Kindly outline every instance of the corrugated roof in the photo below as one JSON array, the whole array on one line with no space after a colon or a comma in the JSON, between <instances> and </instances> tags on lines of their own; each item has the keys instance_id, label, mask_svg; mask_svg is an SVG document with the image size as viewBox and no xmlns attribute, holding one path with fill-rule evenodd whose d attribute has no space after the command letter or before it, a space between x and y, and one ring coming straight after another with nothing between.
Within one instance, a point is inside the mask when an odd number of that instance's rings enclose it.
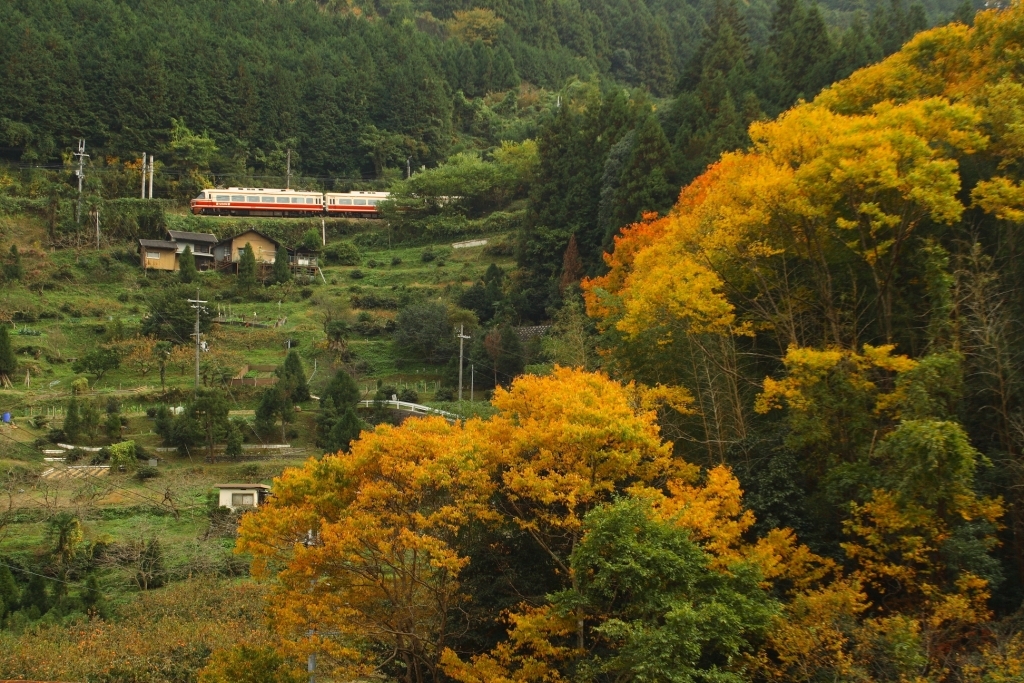
<instances>
[{"instance_id":1,"label":"corrugated roof","mask_svg":"<svg viewBox=\"0 0 1024 683\"><path fill-rule=\"evenodd\" d=\"M198 233L182 231L167 230L168 235L175 241L185 241L202 242L215 243L218 241L216 235L205 233Z\"/></svg>"},{"instance_id":2,"label":"corrugated roof","mask_svg":"<svg viewBox=\"0 0 1024 683\"><path fill-rule=\"evenodd\" d=\"M139 239L139 244L144 247L162 249L177 250L177 246L174 242L162 240Z\"/></svg>"},{"instance_id":3,"label":"corrugated roof","mask_svg":"<svg viewBox=\"0 0 1024 683\"><path fill-rule=\"evenodd\" d=\"M228 483L226 484L214 484L215 488L222 489L259 489L270 490L270 486L264 484L254 483Z\"/></svg>"}]
</instances>

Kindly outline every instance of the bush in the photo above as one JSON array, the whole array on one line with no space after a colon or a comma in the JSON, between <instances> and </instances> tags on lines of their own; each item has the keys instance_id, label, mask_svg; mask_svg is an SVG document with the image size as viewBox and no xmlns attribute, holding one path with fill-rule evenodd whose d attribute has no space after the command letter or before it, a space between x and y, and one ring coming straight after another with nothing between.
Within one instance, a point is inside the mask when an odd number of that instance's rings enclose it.
<instances>
[{"instance_id":1,"label":"bush","mask_svg":"<svg viewBox=\"0 0 1024 683\"><path fill-rule=\"evenodd\" d=\"M134 476L137 480L142 481L154 478L159 476L158 468L146 465L147 466L140 466L136 471Z\"/></svg>"},{"instance_id":2,"label":"bush","mask_svg":"<svg viewBox=\"0 0 1024 683\"><path fill-rule=\"evenodd\" d=\"M350 272L348 276L352 279L361 279L365 276L361 271L357 269Z\"/></svg>"},{"instance_id":3,"label":"bush","mask_svg":"<svg viewBox=\"0 0 1024 683\"><path fill-rule=\"evenodd\" d=\"M397 310L400 303L397 298L391 296L372 293L357 294L351 295L351 303L353 307L363 309Z\"/></svg>"},{"instance_id":4,"label":"bush","mask_svg":"<svg viewBox=\"0 0 1024 683\"><path fill-rule=\"evenodd\" d=\"M426 247L421 253L420 257L422 262L431 262L435 260L437 256L431 247Z\"/></svg>"},{"instance_id":5,"label":"bush","mask_svg":"<svg viewBox=\"0 0 1024 683\"><path fill-rule=\"evenodd\" d=\"M415 390L408 388L403 388L398 394L398 399L405 402L414 403L419 403L419 398L418 394Z\"/></svg>"},{"instance_id":6,"label":"bush","mask_svg":"<svg viewBox=\"0 0 1024 683\"><path fill-rule=\"evenodd\" d=\"M456 400L456 396L454 390L449 387L441 387L436 391L435 398L436 401L450 402Z\"/></svg>"},{"instance_id":7,"label":"bush","mask_svg":"<svg viewBox=\"0 0 1024 683\"><path fill-rule=\"evenodd\" d=\"M397 266L402 264L402 259L398 257L393 257L391 261L391 266Z\"/></svg>"},{"instance_id":8,"label":"bush","mask_svg":"<svg viewBox=\"0 0 1024 683\"><path fill-rule=\"evenodd\" d=\"M355 266L360 264L361 258L359 250L354 244L347 242L335 242L324 247L323 256L327 265Z\"/></svg>"}]
</instances>

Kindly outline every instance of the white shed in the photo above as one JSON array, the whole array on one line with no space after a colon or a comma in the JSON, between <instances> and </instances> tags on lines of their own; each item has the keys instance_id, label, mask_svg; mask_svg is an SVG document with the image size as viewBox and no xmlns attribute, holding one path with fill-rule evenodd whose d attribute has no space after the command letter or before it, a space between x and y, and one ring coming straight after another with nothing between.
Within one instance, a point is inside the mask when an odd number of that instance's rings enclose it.
<instances>
[{"instance_id":1,"label":"white shed","mask_svg":"<svg viewBox=\"0 0 1024 683\"><path fill-rule=\"evenodd\" d=\"M230 483L214 485L219 489L219 505L234 510L241 508L254 508L266 502L270 489L267 485L255 483Z\"/></svg>"}]
</instances>

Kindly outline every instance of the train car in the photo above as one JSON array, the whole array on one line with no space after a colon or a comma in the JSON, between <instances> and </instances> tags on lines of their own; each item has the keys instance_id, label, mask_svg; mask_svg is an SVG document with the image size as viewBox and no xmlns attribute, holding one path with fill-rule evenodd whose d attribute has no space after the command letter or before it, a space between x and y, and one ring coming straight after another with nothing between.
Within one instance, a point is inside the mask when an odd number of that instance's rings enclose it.
<instances>
[{"instance_id":1,"label":"train car","mask_svg":"<svg viewBox=\"0 0 1024 683\"><path fill-rule=\"evenodd\" d=\"M389 192L359 191L344 193L327 193L325 203L327 214L332 216L373 218L378 217L377 205L389 198Z\"/></svg>"},{"instance_id":2,"label":"train car","mask_svg":"<svg viewBox=\"0 0 1024 683\"><path fill-rule=\"evenodd\" d=\"M297 217L322 215L324 211L324 197L322 193L280 189L250 188L205 189L191 203L192 213L199 215L226 216Z\"/></svg>"}]
</instances>

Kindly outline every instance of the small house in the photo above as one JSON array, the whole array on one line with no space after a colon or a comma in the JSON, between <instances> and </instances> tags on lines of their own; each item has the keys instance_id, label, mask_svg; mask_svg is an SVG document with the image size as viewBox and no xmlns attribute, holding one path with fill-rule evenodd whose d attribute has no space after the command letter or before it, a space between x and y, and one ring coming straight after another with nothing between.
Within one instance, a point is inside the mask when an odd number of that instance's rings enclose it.
<instances>
[{"instance_id":1,"label":"small house","mask_svg":"<svg viewBox=\"0 0 1024 683\"><path fill-rule=\"evenodd\" d=\"M255 508L265 503L269 495L270 489L269 485L250 483L230 483L214 485L219 491L219 505L233 510Z\"/></svg>"},{"instance_id":2,"label":"small house","mask_svg":"<svg viewBox=\"0 0 1024 683\"><path fill-rule=\"evenodd\" d=\"M207 270L213 266L214 258L213 250L218 241L216 235L205 233L196 233L183 231L167 230L171 242L176 243L178 255L183 252L186 246L190 247L198 270Z\"/></svg>"},{"instance_id":3,"label":"small house","mask_svg":"<svg viewBox=\"0 0 1024 683\"><path fill-rule=\"evenodd\" d=\"M255 230L250 229L216 244L214 248L214 255L219 268L232 263L236 265L241 257L242 251L248 243L253 251L257 263L273 264L280 249L282 254L286 254L284 247L276 240Z\"/></svg>"},{"instance_id":4,"label":"small house","mask_svg":"<svg viewBox=\"0 0 1024 683\"><path fill-rule=\"evenodd\" d=\"M162 240L138 239L141 265L145 270L177 271L179 267L177 255L179 247L174 242Z\"/></svg>"}]
</instances>

